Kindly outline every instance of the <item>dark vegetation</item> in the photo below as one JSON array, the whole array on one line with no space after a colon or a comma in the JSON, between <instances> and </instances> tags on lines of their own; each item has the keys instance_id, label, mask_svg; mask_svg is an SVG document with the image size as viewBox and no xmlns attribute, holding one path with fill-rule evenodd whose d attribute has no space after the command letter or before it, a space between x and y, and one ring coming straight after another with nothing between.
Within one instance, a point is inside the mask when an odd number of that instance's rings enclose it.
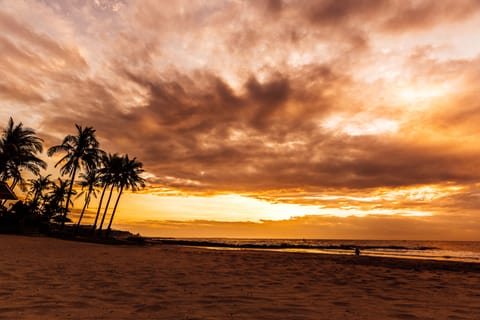
<instances>
[{"instance_id":1,"label":"dark vegetation","mask_svg":"<svg viewBox=\"0 0 480 320\"><path fill-rule=\"evenodd\" d=\"M60 176L56 180L49 175L42 175L42 171L47 168L47 163L38 156L43 150L43 140L37 136L33 129L24 127L22 123L16 124L11 117L6 127L2 130L0 138L0 181L7 194L16 190L22 191L25 196L21 199L12 200L2 194L5 199L0 199L0 232L5 233L45 234L88 241L100 241L108 243L127 241L141 243L142 239L127 232L112 231L112 225L119 202L124 191L128 189L135 191L145 186L145 182L141 175L143 171L141 162L127 155L109 154L102 150L92 127L84 127L77 125L75 134L67 135L60 144L50 147L47 151L48 156L60 155L55 167L59 169ZM100 189L101 195L93 225L81 225L85 212ZM83 205L78 221L72 221L69 217L73 204L74 197L83 197ZM34 178L30 179L24 178L27 173ZM110 208L112 213L107 214Z\"/></svg>"}]
</instances>

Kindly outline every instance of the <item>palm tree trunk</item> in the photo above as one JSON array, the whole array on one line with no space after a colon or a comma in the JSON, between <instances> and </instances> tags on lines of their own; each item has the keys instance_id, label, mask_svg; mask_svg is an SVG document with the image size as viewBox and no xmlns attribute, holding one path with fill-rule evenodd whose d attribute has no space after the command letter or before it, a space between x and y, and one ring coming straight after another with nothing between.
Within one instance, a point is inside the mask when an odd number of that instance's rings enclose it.
<instances>
[{"instance_id":1,"label":"palm tree trunk","mask_svg":"<svg viewBox=\"0 0 480 320\"><path fill-rule=\"evenodd\" d=\"M123 191L123 185L122 185L119 191L119 193L114 206L112 214L110 219L109 224L107 228L106 234L107 238L111 230L111 227L114 217L119 201Z\"/></svg>"},{"instance_id":2,"label":"palm tree trunk","mask_svg":"<svg viewBox=\"0 0 480 320\"><path fill-rule=\"evenodd\" d=\"M41 191L36 190L34 196L32 200L32 204L33 212L38 213L39 211L39 205L38 200L39 202L40 193Z\"/></svg>"},{"instance_id":3,"label":"palm tree trunk","mask_svg":"<svg viewBox=\"0 0 480 320\"><path fill-rule=\"evenodd\" d=\"M40 194L41 191L37 190L36 189L32 202L36 208L37 204Z\"/></svg>"},{"instance_id":4,"label":"palm tree trunk","mask_svg":"<svg viewBox=\"0 0 480 320\"><path fill-rule=\"evenodd\" d=\"M68 212L68 210L71 194L77 169L77 166L75 166L72 173L70 185L69 190L67 196L66 204L65 206L65 210L61 224L61 229L63 229Z\"/></svg>"},{"instance_id":5,"label":"palm tree trunk","mask_svg":"<svg viewBox=\"0 0 480 320\"><path fill-rule=\"evenodd\" d=\"M12 182L11 186L10 187L11 190L13 191L15 187L18 182L18 179L15 178Z\"/></svg>"},{"instance_id":6,"label":"palm tree trunk","mask_svg":"<svg viewBox=\"0 0 480 320\"><path fill-rule=\"evenodd\" d=\"M97 224L100 213L101 208L102 206L104 195L106 191L108 185L106 183L102 191L102 193L100 198L98 207L94 223L92 229L92 231L95 231Z\"/></svg>"},{"instance_id":7,"label":"palm tree trunk","mask_svg":"<svg viewBox=\"0 0 480 320\"><path fill-rule=\"evenodd\" d=\"M98 231L101 232L104 221L106 216L111 199L113 191L114 185L113 183L110 190L110 193L107 202L102 218Z\"/></svg>"},{"instance_id":8,"label":"palm tree trunk","mask_svg":"<svg viewBox=\"0 0 480 320\"><path fill-rule=\"evenodd\" d=\"M90 199L90 191L87 195L84 206L83 205L82 211L80 216L75 230L75 234L78 233L80 227L81 221L83 217L85 210L89 203Z\"/></svg>"}]
</instances>

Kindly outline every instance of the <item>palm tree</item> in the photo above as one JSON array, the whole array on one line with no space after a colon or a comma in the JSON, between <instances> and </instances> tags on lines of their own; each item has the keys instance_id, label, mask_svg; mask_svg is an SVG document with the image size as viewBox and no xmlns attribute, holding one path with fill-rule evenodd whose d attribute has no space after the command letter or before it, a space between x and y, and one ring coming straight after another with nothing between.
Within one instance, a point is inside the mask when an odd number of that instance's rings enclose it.
<instances>
[{"instance_id":1,"label":"palm tree","mask_svg":"<svg viewBox=\"0 0 480 320\"><path fill-rule=\"evenodd\" d=\"M43 149L42 144L43 140L35 135L35 130L28 128L24 128L22 122L16 125L10 116L7 128L3 130L0 140L0 180L5 182L11 179L12 181L10 187L12 191L19 181L23 189L24 181L21 174L23 169L29 171L36 175L40 174L40 169L45 169L47 166L45 162L36 156L37 153L41 153Z\"/></svg>"},{"instance_id":2,"label":"palm tree","mask_svg":"<svg viewBox=\"0 0 480 320\"><path fill-rule=\"evenodd\" d=\"M101 166L99 170L98 169L100 184L103 187L98 206L94 222L92 228L92 232L95 232L102 207L103 199L109 184L110 174L109 176L107 167L108 168L110 167L110 163L113 157L111 154L103 154L101 158Z\"/></svg>"},{"instance_id":3,"label":"palm tree","mask_svg":"<svg viewBox=\"0 0 480 320\"><path fill-rule=\"evenodd\" d=\"M98 169L87 169L87 173L81 173L80 176L84 180L80 181L80 185L82 188L87 188L85 195L85 202L80 215L76 229L76 233L79 230L84 213L89 204L91 199L91 195L96 196L96 187L100 186L101 181L99 171Z\"/></svg>"},{"instance_id":4,"label":"palm tree","mask_svg":"<svg viewBox=\"0 0 480 320\"><path fill-rule=\"evenodd\" d=\"M112 154L114 155L109 154L105 159L104 163L104 167L100 170L104 181L105 185L110 185L110 190L108 199L105 208L99 227L99 232L102 230L103 224L105 220L110 202L113 194L113 190L117 183L118 178L121 173L123 169L123 158L117 154Z\"/></svg>"},{"instance_id":5,"label":"palm tree","mask_svg":"<svg viewBox=\"0 0 480 320\"><path fill-rule=\"evenodd\" d=\"M56 164L55 167L61 164L63 165L60 171L62 175L69 174L70 176L70 184L65 205L64 216L61 227L63 228L68 212L68 208L70 203L70 199L75 178L77 171L83 167L90 168L94 168L99 164L100 157L103 152L99 148L99 143L95 136L95 131L92 126L83 128L76 123L77 135L67 135L63 140L62 144L54 146L48 149L48 156L51 156L57 153L66 153Z\"/></svg>"},{"instance_id":6,"label":"palm tree","mask_svg":"<svg viewBox=\"0 0 480 320\"><path fill-rule=\"evenodd\" d=\"M93 226L92 227L92 233L95 231L102 206L103 200L106 190L108 186L108 183L102 180L101 181L101 185L102 183L103 187L97 210L96 215Z\"/></svg>"},{"instance_id":7,"label":"palm tree","mask_svg":"<svg viewBox=\"0 0 480 320\"><path fill-rule=\"evenodd\" d=\"M51 175L50 174L46 176L42 176L40 175L35 179L30 179L31 186L30 189L29 194L33 194L33 198L31 202L31 206L34 212L38 212L38 211L40 207L39 200L44 197L44 191L48 189L52 183L50 179Z\"/></svg>"},{"instance_id":8,"label":"palm tree","mask_svg":"<svg viewBox=\"0 0 480 320\"><path fill-rule=\"evenodd\" d=\"M120 198L124 189L128 189L130 188L134 191L140 188L145 186L145 181L140 175L143 171L141 162L136 161L136 158L130 159L126 154L122 159L122 169L120 173L114 180L117 187L119 187L118 195L115 203L113 211L111 215L109 224L107 228L107 237L110 232L111 227L115 214Z\"/></svg>"},{"instance_id":9,"label":"palm tree","mask_svg":"<svg viewBox=\"0 0 480 320\"><path fill-rule=\"evenodd\" d=\"M70 197L68 193L68 189L71 184L69 180L64 180L58 177L58 183L53 183L53 189L47 197L47 202L45 207L45 213L49 218L53 217L55 221L61 220L63 226L65 220L69 220L68 219L65 214L64 202L69 201L71 202Z\"/></svg>"}]
</instances>

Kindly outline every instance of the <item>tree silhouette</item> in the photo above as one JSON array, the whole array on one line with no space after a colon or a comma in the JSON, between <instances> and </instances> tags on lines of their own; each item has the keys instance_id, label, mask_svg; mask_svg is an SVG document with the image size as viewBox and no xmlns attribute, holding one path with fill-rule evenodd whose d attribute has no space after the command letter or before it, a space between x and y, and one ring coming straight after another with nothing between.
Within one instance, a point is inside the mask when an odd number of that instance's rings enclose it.
<instances>
[{"instance_id":1,"label":"tree silhouette","mask_svg":"<svg viewBox=\"0 0 480 320\"><path fill-rule=\"evenodd\" d=\"M93 226L92 227L92 232L94 232L97 226L98 220L102 206L103 200L106 190L109 184L104 181L101 181L101 183L103 186L103 187L97 210Z\"/></svg>"},{"instance_id":2,"label":"tree silhouette","mask_svg":"<svg viewBox=\"0 0 480 320\"><path fill-rule=\"evenodd\" d=\"M108 198L102 218L99 227L99 232L101 231L107 214L109 205L112 197L114 188L117 184L117 180L121 173L123 169L123 158L117 154L112 154L114 155L109 154L107 158L105 159L104 164L104 168L100 169L104 183L110 185L110 189Z\"/></svg>"},{"instance_id":3,"label":"tree silhouette","mask_svg":"<svg viewBox=\"0 0 480 320\"><path fill-rule=\"evenodd\" d=\"M54 183L52 191L47 195L47 199L45 207L45 214L49 219L52 218L56 221L61 221L62 225L68 219L65 214L66 206L64 208L64 203L69 201L71 202L70 198L68 194L68 189L71 184L69 180L64 180L58 177L58 183Z\"/></svg>"},{"instance_id":4,"label":"tree silhouette","mask_svg":"<svg viewBox=\"0 0 480 320\"><path fill-rule=\"evenodd\" d=\"M102 207L104 195L105 195L107 187L109 186L109 180L110 176L107 169L110 165L109 164L112 157L112 155L110 154L103 154L101 158L101 165L98 171L99 175L100 185L103 187L98 206L93 226L92 227L92 232L95 232Z\"/></svg>"},{"instance_id":5,"label":"tree silhouette","mask_svg":"<svg viewBox=\"0 0 480 320\"><path fill-rule=\"evenodd\" d=\"M55 168L62 163L61 172L62 175L70 174L70 184L65 205L64 215L61 226L63 228L68 212L68 208L70 204L70 199L75 178L77 171L83 167L94 169L98 165L102 152L99 148L99 143L95 136L95 131L92 126L83 128L77 124L75 124L77 131L76 135L67 135L63 140L62 144L54 146L48 149L48 156L51 156L57 153L65 153L65 155L56 163Z\"/></svg>"},{"instance_id":6,"label":"tree silhouette","mask_svg":"<svg viewBox=\"0 0 480 320\"><path fill-rule=\"evenodd\" d=\"M76 228L76 233L79 230L84 213L90 202L92 194L96 198L96 187L101 185L101 178L99 173L99 169L87 169L87 173L81 173L80 176L83 180L80 181L80 185L82 189L87 188L87 190L85 193L85 201Z\"/></svg>"},{"instance_id":7,"label":"tree silhouette","mask_svg":"<svg viewBox=\"0 0 480 320\"><path fill-rule=\"evenodd\" d=\"M34 195L30 203L30 206L33 212L38 213L41 207L39 201L41 199L45 200L44 191L48 190L53 183L50 179L51 175L50 174L46 176L39 175L36 179L30 179L31 186L29 191L29 195Z\"/></svg>"},{"instance_id":8,"label":"tree silhouette","mask_svg":"<svg viewBox=\"0 0 480 320\"><path fill-rule=\"evenodd\" d=\"M115 184L119 189L117 198L114 207L113 211L111 215L109 224L107 228L107 237L110 232L112 223L114 219L115 213L121 196L124 189L128 189L137 190L141 187L145 187L145 181L140 175L143 171L141 162L136 161L136 158L130 159L126 154L122 159L122 167L118 175L113 179Z\"/></svg>"},{"instance_id":9,"label":"tree silhouette","mask_svg":"<svg viewBox=\"0 0 480 320\"><path fill-rule=\"evenodd\" d=\"M36 175L40 174L40 169L45 169L47 165L44 161L37 157L36 154L42 152L42 139L36 136L34 130L29 128L24 128L22 122L16 125L11 117L10 118L7 127L3 131L0 140L0 179L5 182L12 180L10 187L13 191L18 182L24 189L24 180L22 176L22 170L26 170L31 172Z\"/></svg>"},{"instance_id":10,"label":"tree silhouette","mask_svg":"<svg viewBox=\"0 0 480 320\"><path fill-rule=\"evenodd\" d=\"M135 191L145 186L145 181L141 176L143 171L141 163L136 158L130 159L128 155L107 154L99 148L93 127L85 127L75 124L76 133L65 137L61 144L53 146L46 151L49 157L57 154L61 154L54 167L60 167L61 177L52 183L50 174L44 176L40 175L41 169L46 169L46 162L36 156L42 152L42 139L36 136L33 129L23 127L23 123L15 124L11 116L6 128L2 130L0 138L0 182L12 190L19 183L22 190L27 191L27 202L19 201L12 207L16 216L11 222L23 222L19 225L30 228L35 226L39 230L48 230L51 220L60 221L62 230L66 221L71 221L67 216L73 203L72 198L76 193L73 187L77 176L81 177L79 183L86 198L76 226L75 231L78 232L86 210L91 202L92 196L96 197L97 187L102 187L102 191L92 230L95 231L102 209L103 211L98 229L101 232L114 197L114 192L118 193L110 216L106 233L107 237L110 232L120 200L125 190L131 190ZM32 173L37 177L28 180L28 188L22 175L25 171ZM105 206L101 205L108 190L108 197Z\"/></svg>"}]
</instances>

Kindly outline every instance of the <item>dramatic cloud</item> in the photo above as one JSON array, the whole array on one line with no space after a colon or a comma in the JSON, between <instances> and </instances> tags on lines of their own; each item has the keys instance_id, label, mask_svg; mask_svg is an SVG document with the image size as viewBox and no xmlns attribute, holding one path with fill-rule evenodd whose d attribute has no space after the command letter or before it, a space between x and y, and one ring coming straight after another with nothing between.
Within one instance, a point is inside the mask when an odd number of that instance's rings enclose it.
<instances>
[{"instance_id":1,"label":"dramatic cloud","mask_svg":"<svg viewBox=\"0 0 480 320\"><path fill-rule=\"evenodd\" d=\"M18 2L0 1L0 71L0 117L5 121L10 116L36 129L48 145L57 144L64 135L72 131L74 123L95 126L103 148L111 152L128 153L142 161L148 174L150 193L166 189L188 194L207 195L235 193L272 202L293 203L327 208L350 207L360 211L390 210L398 219L398 209L428 212L438 217L454 207L465 208L474 221L478 205L464 199L477 199L476 187L480 180L480 151L478 125L480 114L478 67L480 47L475 35L480 25L480 6L476 0L449 1L394 1L359 0L331 1L73 1L31 1ZM430 187L432 196L428 201L409 200L407 190ZM388 204L389 198L380 194L396 194L396 205Z\"/></svg>"}]
</instances>

